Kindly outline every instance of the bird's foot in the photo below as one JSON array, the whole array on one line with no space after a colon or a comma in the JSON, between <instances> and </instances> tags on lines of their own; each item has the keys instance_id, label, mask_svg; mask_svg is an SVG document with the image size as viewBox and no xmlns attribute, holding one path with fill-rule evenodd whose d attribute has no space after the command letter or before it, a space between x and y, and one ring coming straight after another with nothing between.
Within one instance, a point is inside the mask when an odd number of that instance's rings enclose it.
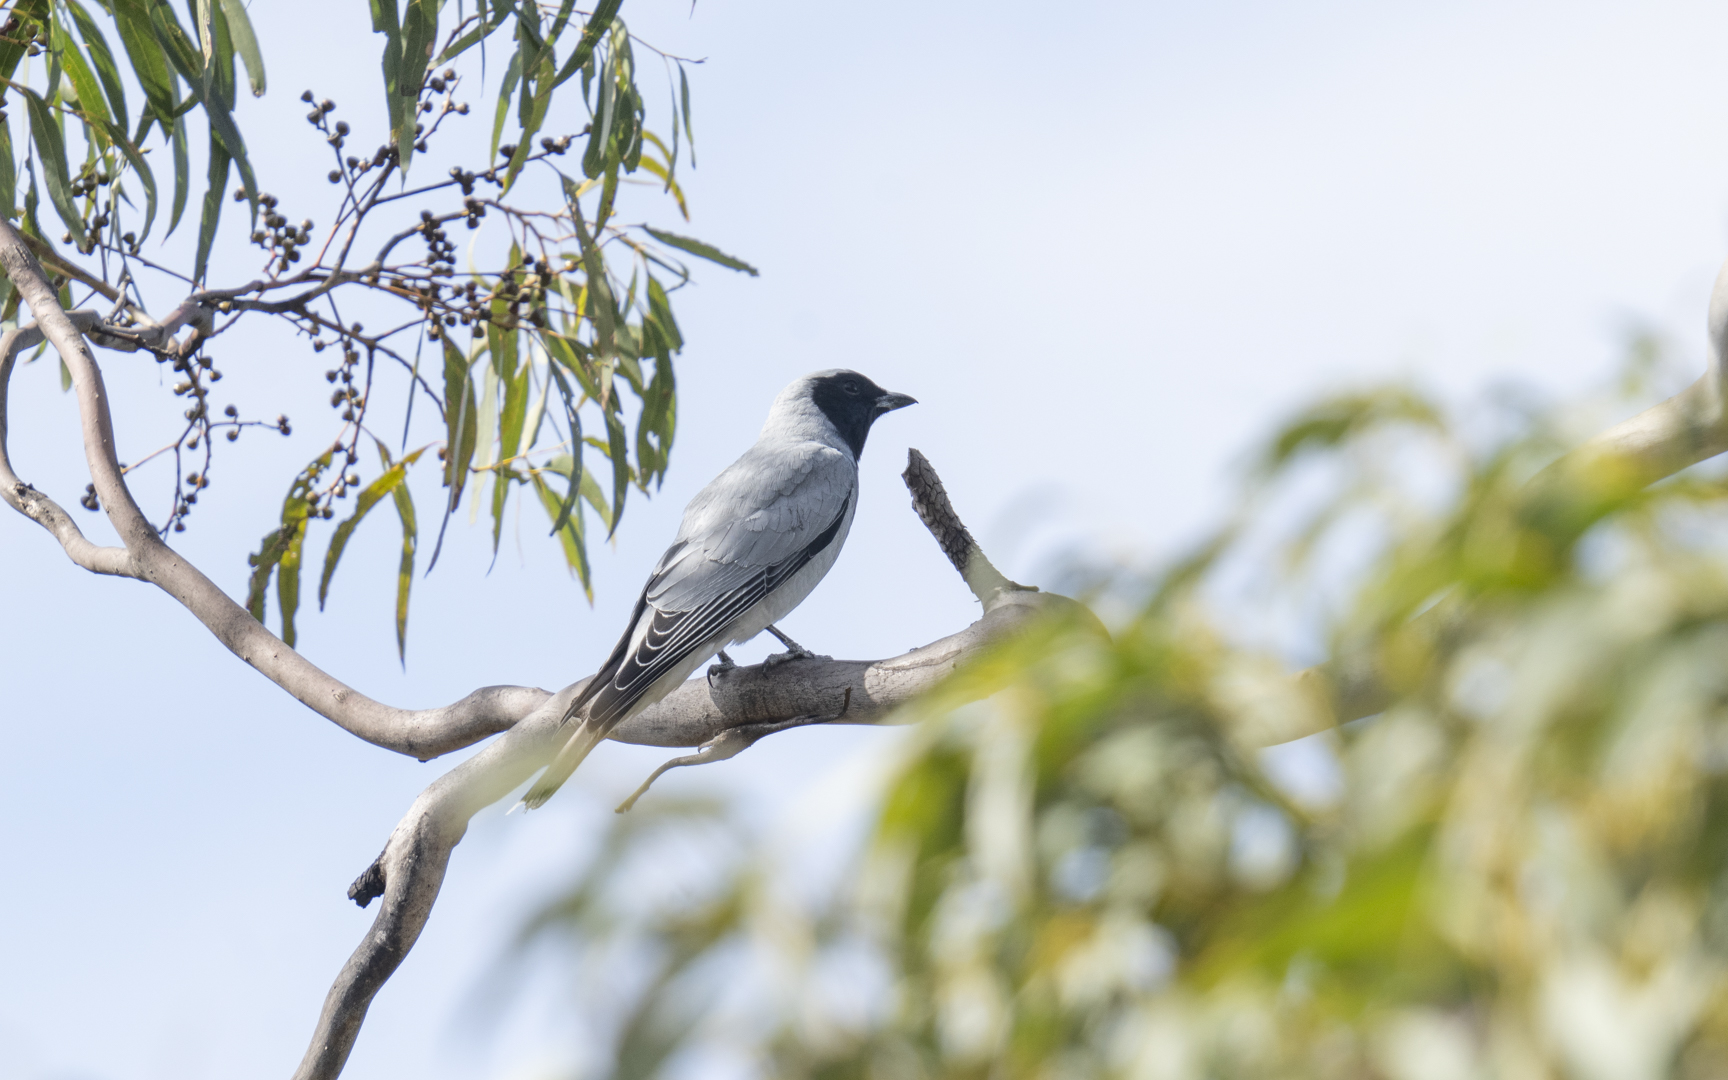
<instances>
[{"instance_id":1,"label":"bird's foot","mask_svg":"<svg viewBox=\"0 0 1728 1080\"><path fill-rule=\"evenodd\" d=\"M833 660L832 656L816 654L799 646L783 652L770 654L764 658L762 664L764 668L771 669L783 663L801 660L811 660L828 661Z\"/></svg>"},{"instance_id":2,"label":"bird's foot","mask_svg":"<svg viewBox=\"0 0 1728 1080\"><path fill-rule=\"evenodd\" d=\"M794 660L832 660L831 656L815 654L797 643L771 623L766 629L778 639L786 648L786 652L771 654L763 660L763 666L770 669L782 663Z\"/></svg>"},{"instance_id":3,"label":"bird's foot","mask_svg":"<svg viewBox=\"0 0 1728 1080\"><path fill-rule=\"evenodd\" d=\"M721 677L734 670L737 666L725 652L723 649L717 653L720 662L710 665L707 672L707 680L712 689L716 677Z\"/></svg>"}]
</instances>

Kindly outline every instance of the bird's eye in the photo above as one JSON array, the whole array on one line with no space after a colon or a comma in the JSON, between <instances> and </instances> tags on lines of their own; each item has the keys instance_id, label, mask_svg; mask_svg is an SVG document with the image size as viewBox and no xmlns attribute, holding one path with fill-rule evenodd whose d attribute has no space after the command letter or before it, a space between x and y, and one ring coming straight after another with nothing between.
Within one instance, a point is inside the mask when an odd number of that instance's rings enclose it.
<instances>
[{"instance_id":1,"label":"bird's eye","mask_svg":"<svg viewBox=\"0 0 1728 1080\"><path fill-rule=\"evenodd\" d=\"M844 388L847 393L853 395L857 395L859 392L859 387L857 383L853 382L848 382L844 384Z\"/></svg>"}]
</instances>

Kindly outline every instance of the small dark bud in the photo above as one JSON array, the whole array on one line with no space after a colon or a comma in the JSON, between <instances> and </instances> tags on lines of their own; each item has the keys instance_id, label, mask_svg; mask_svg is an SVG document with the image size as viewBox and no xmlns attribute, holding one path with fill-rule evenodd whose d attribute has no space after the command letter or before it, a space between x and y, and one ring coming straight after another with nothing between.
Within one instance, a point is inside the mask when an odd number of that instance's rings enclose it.
<instances>
[{"instance_id":1,"label":"small dark bud","mask_svg":"<svg viewBox=\"0 0 1728 1080\"><path fill-rule=\"evenodd\" d=\"M346 136L350 130L349 125L345 122L339 122L335 125L335 129L338 135L342 136Z\"/></svg>"},{"instance_id":2,"label":"small dark bud","mask_svg":"<svg viewBox=\"0 0 1728 1080\"><path fill-rule=\"evenodd\" d=\"M333 170L328 173L328 179L330 183L334 184L339 182L342 178L339 170Z\"/></svg>"},{"instance_id":3,"label":"small dark bud","mask_svg":"<svg viewBox=\"0 0 1728 1080\"><path fill-rule=\"evenodd\" d=\"M300 95L300 100L307 103L312 103L314 100L314 93L308 89Z\"/></svg>"}]
</instances>

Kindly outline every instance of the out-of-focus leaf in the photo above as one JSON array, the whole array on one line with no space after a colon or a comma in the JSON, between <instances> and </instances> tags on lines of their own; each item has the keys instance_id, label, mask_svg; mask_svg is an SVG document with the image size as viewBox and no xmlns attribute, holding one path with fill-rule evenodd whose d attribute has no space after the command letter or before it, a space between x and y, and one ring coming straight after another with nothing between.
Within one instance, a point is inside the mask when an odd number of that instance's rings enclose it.
<instances>
[{"instance_id":1,"label":"out-of-focus leaf","mask_svg":"<svg viewBox=\"0 0 1728 1080\"><path fill-rule=\"evenodd\" d=\"M82 248L85 238L82 218L74 203L64 144L59 127L49 107L38 94L26 88L18 87L26 100L32 136L50 199L60 217L71 233L75 244Z\"/></svg>"},{"instance_id":2,"label":"out-of-focus leaf","mask_svg":"<svg viewBox=\"0 0 1728 1080\"><path fill-rule=\"evenodd\" d=\"M1427 402L1406 390L1386 389L1368 393L1349 395L1331 399L1299 416L1281 430L1264 453L1259 469L1262 474L1274 472L1304 451L1333 447L1372 428L1389 423L1411 423L1432 428L1439 424L1439 418Z\"/></svg>"},{"instance_id":3,"label":"out-of-focus leaf","mask_svg":"<svg viewBox=\"0 0 1728 1080\"><path fill-rule=\"evenodd\" d=\"M665 244L728 268L745 272L753 276L759 276L758 270L744 261L723 253L713 246L702 241L644 226L644 230L656 239Z\"/></svg>"}]
</instances>

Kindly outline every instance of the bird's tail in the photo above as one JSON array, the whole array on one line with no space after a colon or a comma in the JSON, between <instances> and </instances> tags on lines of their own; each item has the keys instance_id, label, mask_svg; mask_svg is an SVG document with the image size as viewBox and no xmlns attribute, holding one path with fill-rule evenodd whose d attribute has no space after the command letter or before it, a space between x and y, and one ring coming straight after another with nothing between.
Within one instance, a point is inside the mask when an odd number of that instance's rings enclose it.
<instances>
[{"instance_id":1,"label":"bird's tail","mask_svg":"<svg viewBox=\"0 0 1728 1080\"><path fill-rule=\"evenodd\" d=\"M537 809L556 793L593 749L604 737L604 733L591 721L584 718L546 770L523 798L522 803L528 810Z\"/></svg>"}]
</instances>

